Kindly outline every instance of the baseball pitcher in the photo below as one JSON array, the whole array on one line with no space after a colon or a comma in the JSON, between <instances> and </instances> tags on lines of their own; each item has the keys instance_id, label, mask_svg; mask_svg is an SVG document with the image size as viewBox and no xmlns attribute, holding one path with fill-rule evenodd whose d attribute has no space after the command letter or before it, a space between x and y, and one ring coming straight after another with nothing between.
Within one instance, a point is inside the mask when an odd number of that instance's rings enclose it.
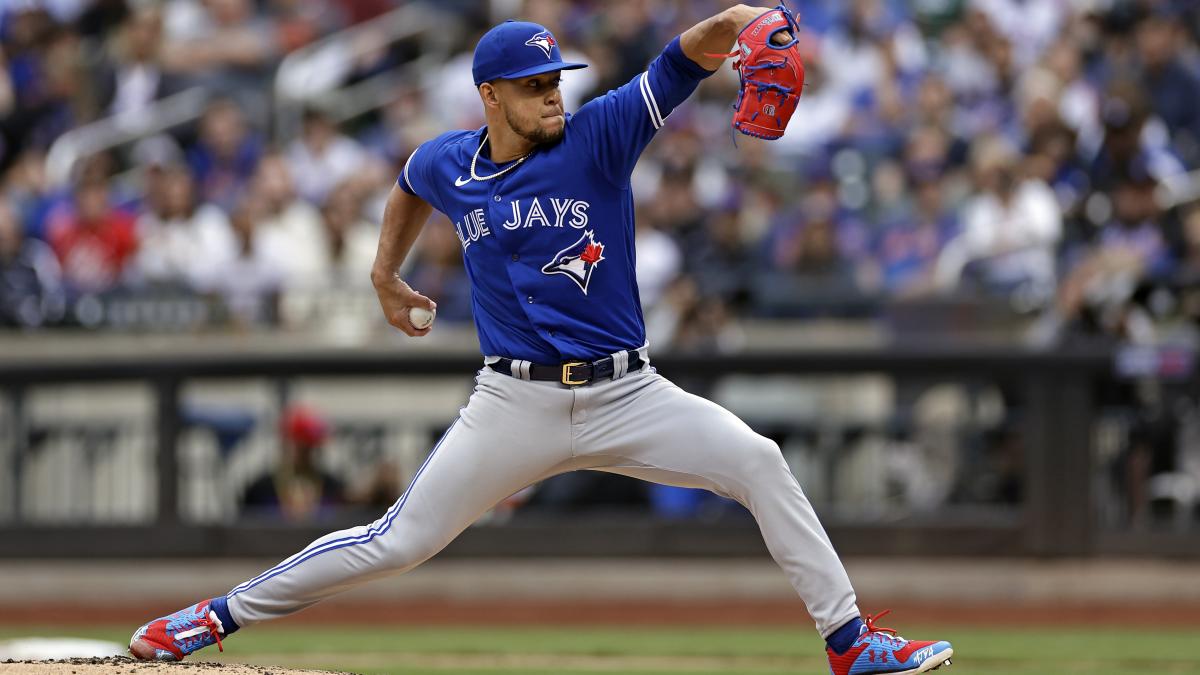
<instances>
[{"instance_id":1,"label":"baseball pitcher","mask_svg":"<svg viewBox=\"0 0 1200 675\"><path fill-rule=\"evenodd\" d=\"M484 34L474 51L473 76L488 123L478 130L447 132L421 145L409 157L388 200L372 279L389 323L412 337L427 335L436 305L396 275L433 208L449 216L461 244L483 359L470 400L432 451L403 496L376 522L323 536L298 553L223 594L143 625L133 636L129 650L139 659L178 660L249 625L285 616L359 584L410 570L436 554L489 508L524 487L557 474L582 469L606 471L675 486L701 487L736 500L752 512L770 551L825 637L832 674L923 673L949 663L953 651L946 641L908 641L860 614L848 575L777 445L713 402L688 394L657 374L651 364L634 271L634 212L630 176L639 156L672 111L730 56L742 82L732 126L744 133L769 139L781 136L804 84L793 16L783 7L769 10L738 5L701 22L671 41L647 69L624 85L588 102L573 114L565 112L559 90L560 71L586 66L562 61L556 38L541 25L510 20Z\"/></svg>"}]
</instances>

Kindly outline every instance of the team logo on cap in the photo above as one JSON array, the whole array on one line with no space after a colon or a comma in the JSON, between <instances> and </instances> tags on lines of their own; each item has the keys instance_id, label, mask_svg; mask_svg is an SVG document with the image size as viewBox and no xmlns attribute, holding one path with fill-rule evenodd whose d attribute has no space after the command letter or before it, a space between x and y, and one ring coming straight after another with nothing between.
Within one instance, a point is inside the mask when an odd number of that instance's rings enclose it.
<instances>
[{"instance_id":1,"label":"team logo on cap","mask_svg":"<svg viewBox=\"0 0 1200 675\"><path fill-rule=\"evenodd\" d=\"M586 296L590 278L597 264L604 259L603 254L604 245L594 240L594 231L589 230L584 232L580 239L573 244L558 252L550 262L543 266L542 272L549 275L562 274L567 276L578 285Z\"/></svg>"},{"instance_id":2,"label":"team logo on cap","mask_svg":"<svg viewBox=\"0 0 1200 675\"><path fill-rule=\"evenodd\" d=\"M556 45L556 41L552 34L547 30L537 33L524 43L525 45L537 47L542 50L548 59L552 59L551 51Z\"/></svg>"}]
</instances>

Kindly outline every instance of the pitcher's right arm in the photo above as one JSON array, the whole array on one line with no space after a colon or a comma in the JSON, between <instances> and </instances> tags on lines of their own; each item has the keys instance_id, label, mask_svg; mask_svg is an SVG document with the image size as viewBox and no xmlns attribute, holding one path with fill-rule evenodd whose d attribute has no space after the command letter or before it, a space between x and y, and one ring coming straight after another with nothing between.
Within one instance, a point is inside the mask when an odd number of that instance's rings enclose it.
<instances>
[{"instance_id":1,"label":"pitcher's right arm","mask_svg":"<svg viewBox=\"0 0 1200 675\"><path fill-rule=\"evenodd\" d=\"M415 291L399 277L398 270L408 255L417 237L433 210L432 206L422 198L411 194L397 185L392 188L385 209L377 253L371 273L371 279L376 291L384 314L390 324L410 336L419 337L428 333L431 328L417 329L410 322L408 312L411 307L422 307L431 311L437 308L435 302Z\"/></svg>"}]
</instances>

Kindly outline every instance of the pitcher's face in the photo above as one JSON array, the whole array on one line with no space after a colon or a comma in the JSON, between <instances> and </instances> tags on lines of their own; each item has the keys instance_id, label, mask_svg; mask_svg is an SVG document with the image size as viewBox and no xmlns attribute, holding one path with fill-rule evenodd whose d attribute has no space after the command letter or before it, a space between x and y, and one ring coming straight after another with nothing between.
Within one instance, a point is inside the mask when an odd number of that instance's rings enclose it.
<instances>
[{"instance_id":1,"label":"pitcher's face","mask_svg":"<svg viewBox=\"0 0 1200 675\"><path fill-rule=\"evenodd\" d=\"M560 71L553 71L518 79L503 79L492 82L496 97L508 125L514 133L535 144L550 144L561 140L565 129L565 120L562 96L559 87L561 80Z\"/></svg>"}]
</instances>

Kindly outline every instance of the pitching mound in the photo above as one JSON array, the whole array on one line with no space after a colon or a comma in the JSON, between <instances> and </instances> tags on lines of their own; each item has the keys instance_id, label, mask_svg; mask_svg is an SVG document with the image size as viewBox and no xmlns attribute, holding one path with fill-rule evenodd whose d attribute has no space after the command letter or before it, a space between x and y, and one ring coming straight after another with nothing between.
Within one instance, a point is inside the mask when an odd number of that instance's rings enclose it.
<instances>
[{"instance_id":1,"label":"pitching mound","mask_svg":"<svg viewBox=\"0 0 1200 675\"><path fill-rule=\"evenodd\" d=\"M20 661L8 660L0 663L0 675L109 675L120 673L135 675L157 675L161 673L171 673L177 675L331 675L330 671L299 670L277 667L264 667L239 664L228 664L205 662L186 662L174 663L140 662L128 657L107 657L103 658L82 658L36 661Z\"/></svg>"}]
</instances>

